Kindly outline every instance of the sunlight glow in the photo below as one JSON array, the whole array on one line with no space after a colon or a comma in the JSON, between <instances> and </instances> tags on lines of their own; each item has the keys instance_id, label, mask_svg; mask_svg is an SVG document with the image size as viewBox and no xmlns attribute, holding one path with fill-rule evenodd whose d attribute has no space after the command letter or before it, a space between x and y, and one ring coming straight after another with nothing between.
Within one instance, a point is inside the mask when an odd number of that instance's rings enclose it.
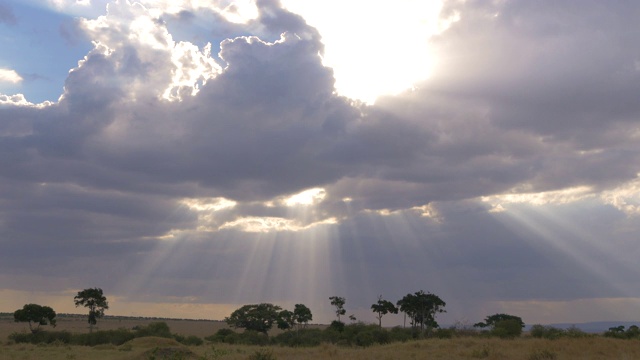
<instances>
[{"instance_id":1,"label":"sunlight glow","mask_svg":"<svg viewBox=\"0 0 640 360\"><path fill-rule=\"evenodd\" d=\"M262 233L269 232L288 231L295 232L309 229L321 225L337 224L337 219L333 217L306 225L299 225L297 221L278 217L246 217L234 221L223 224L219 229L225 229L234 228L244 232Z\"/></svg>"},{"instance_id":2,"label":"sunlight glow","mask_svg":"<svg viewBox=\"0 0 640 360\"><path fill-rule=\"evenodd\" d=\"M443 22L438 18L442 7L442 1L400 0L392 3L357 0L344 1L340 0L308 1L282 0L283 5L291 11L302 15L309 24L319 29L325 48L323 63L327 66L333 68L336 81L335 85L339 94L372 104L380 95L393 95L412 88L415 83L428 78L432 69L432 58L428 45L429 38L448 27L454 18Z\"/></svg>"},{"instance_id":3,"label":"sunlight glow","mask_svg":"<svg viewBox=\"0 0 640 360\"><path fill-rule=\"evenodd\" d=\"M2 68L0 68L0 82L7 82L15 84L22 82L23 78L14 70Z\"/></svg>"},{"instance_id":4,"label":"sunlight glow","mask_svg":"<svg viewBox=\"0 0 640 360\"><path fill-rule=\"evenodd\" d=\"M636 262L635 257L627 257L598 236L590 232L580 223L568 216L563 216L563 209L572 206L580 206L580 202L569 205L565 202L538 204L534 203L520 204L505 204L507 210L500 214L494 214L495 218L518 234L535 235L536 241L540 240L563 253L567 259L572 260L594 279L599 279L604 283L610 284L611 288L620 293L630 297L634 295L630 289L620 284L615 277L613 270L607 264L614 263L632 272ZM584 202L593 201L594 197L590 195L580 199Z\"/></svg>"},{"instance_id":5,"label":"sunlight glow","mask_svg":"<svg viewBox=\"0 0 640 360\"><path fill-rule=\"evenodd\" d=\"M604 202L613 206L624 213L628 216L640 216L640 173L637 178L614 189L602 192L601 197Z\"/></svg>"},{"instance_id":6,"label":"sunlight glow","mask_svg":"<svg viewBox=\"0 0 640 360\"><path fill-rule=\"evenodd\" d=\"M322 201L326 197L326 193L325 189L321 188L312 188L291 196L284 201L287 206L306 205L311 205L316 204Z\"/></svg>"},{"instance_id":7,"label":"sunlight glow","mask_svg":"<svg viewBox=\"0 0 640 360\"><path fill-rule=\"evenodd\" d=\"M546 192L530 193L512 193L480 197L481 202L489 203L492 207L491 212L499 212L504 211L504 204L524 203L539 206L549 204L565 204L594 197L592 188L587 186L582 186Z\"/></svg>"},{"instance_id":8,"label":"sunlight glow","mask_svg":"<svg viewBox=\"0 0 640 360\"><path fill-rule=\"evenodd\" d=\"M190 96L194 96L199 92L200 84L204 85L222 71L220 67L211 56L211 43L208 43L201 52L198 47L191 43L187 42L179 42L175 46L171 54L171 60L175 67L172 72L172 82L165 91L162 97L168 100L182 100L185 95Z\"/></svg>"},{"instance_id":9,"label":"sunlight glow","mask_svg":"<svg viewBox=\"0 0 640 360\"><path fill-rule=\"evenodd\" d=\"M187 9L193 11L197 11L201 9L209 9L218 13L228 21L239 24L243 24L258 17L259 13L256 5L255 0L222 0L218 1L206 0L139 0L139 2L150 8L156 8L157 16L161 16L164 13L177 14Z\"/></svg>"},{"instance_id":10,"label":"sunlight glow","mask_svg":"<svg viewBox=\"0 0 640 360\"><path fill-rule=\"evenodd\" d=\"M191 209L199 211L217 211L229 208L234 208L237 204L237 202L221 197L216 198L204 198L192 199L190 198L182 200L182 203Z\"/></svg>"}]
</instances>

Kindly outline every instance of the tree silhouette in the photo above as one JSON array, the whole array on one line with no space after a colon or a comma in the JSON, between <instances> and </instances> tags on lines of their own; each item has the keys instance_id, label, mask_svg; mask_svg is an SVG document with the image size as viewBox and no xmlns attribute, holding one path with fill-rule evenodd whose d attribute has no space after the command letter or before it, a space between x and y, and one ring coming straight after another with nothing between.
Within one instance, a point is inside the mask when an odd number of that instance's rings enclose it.
<instances>
[{"instance_id":1,"label":"tree silhouette","mask_svg":"<svg viewBox=\"0 0 640 360\"><path fill-rule=\"evenodd\" d=\"M336 307L336 313L338 321L338 322L342 322L340 320L340 316L346 314L346 310L344 308L346 301L344 297L333 296L329 298L331 302L331 306L332 305Z\"/></svg>"},{"instance_id":2,"label":"tree silhouette","mask_svg":"<svg viewBox=\"0 0 640 360\"><path fill-rule=\"evenodd\" d=\"M398 308L391 302L382 298L382 295L379 295L377 303L370 305L373 312L377 313L377 318L379 321L379 327L382 328L381 321L383 316L389 313L398 314Z\"/></svg>"},{"instance_id":3,"label":"tree silhouette","mask_svg":"<svg viewBox=\"0 0 640 360\"><path fill-rule=\"evenodd\" d=\"M31 333L35 333L39 331L39 326L50 324L54 327L56 326L56 313L51 307L34 304L27 304L22 307L24 308L14 311L14 322L28 322ZM32 325L32 324L36 324L35 330Z\"/></svg>"},{"instance_id":4,"label":"tree silhouette","mask_svg":"<svg viewBox=\"0 0 640 360\"><path fill-rule=\"evenodd\" d=\"M98 288L89 288L78 292L78 293L74 298L75 307L82 306L89 309L88 320L90 327L90 333L93 329L93 326L97 324L97 319L104 317L104 311L109 309L107 299L104 295L102 289Z\"/></svg>"}]
</instances>

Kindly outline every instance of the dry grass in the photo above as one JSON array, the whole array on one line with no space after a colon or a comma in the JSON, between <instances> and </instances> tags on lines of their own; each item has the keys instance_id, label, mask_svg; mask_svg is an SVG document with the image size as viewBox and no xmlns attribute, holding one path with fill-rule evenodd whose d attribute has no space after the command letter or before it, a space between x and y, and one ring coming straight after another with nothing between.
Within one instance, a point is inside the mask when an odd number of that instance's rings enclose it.
<instances>
[{"instance_id":1,"label":"dry grass","mask_svg":"<svg viewBox=\"0 0 640 360\"><path fill-rule=\"evenodd\" d=\"M640 341L595 337L572 339L547 340L524 337L513 340L504 340L492 338L465 337L450 339L433 339L365 348L344 347L328 344L307 348L266 347L276 359L284 360L345 359L389 360L400 359L477 359L498 360L503 359L526 360L563 360L582 359L589 360L612 359L640 359ZM266 349L252 346L220 344L186 347L171 339L157 338L138 338L121 346L103 345L92 347L60 345L43 346L19 344L8 344L7 337L11 332L28 332L28 325L14 322L11 317L0 317L0 360L18 360L41 359L61 360L80 359L113 360L146 360L152 358L160 359L162 354L174 359L203 359L247 360L258 351ZM205 337L226 326L222 321L161 320L166 322L174 333ZM99 321L99 330L141 327L158 320L126 318L107 318ZM60 317L56 330L66 330L72 332L89 332L84 317Z\"/></svg>"},{"instance_id":2,"label":"dry grass","mask_svg":"<svg viewBox=\"0 0 640 360\"><path fill-rule=\"evenodd\" d=\"M40 359L63 360L76 359L145 360L150 358L152 354L159 360L161 354L168 354L167 358L182 359L207 359L246 360L258 351L264 350L271 351L274 357L281 360L348 359L361 360L430 359L477 359L498 360L502 359L525 360L559 360L582 359L588 360L611 359L640 359L640 342L636 340L621 340L599 337L593 338L549 340L526 338L510 340L475 338L434 339L362 348L340 347L328 344L310 348L295 348L275 347L263 348L248 346L220 344L192 347L185 347L170 339L154 338L140 338L118 347L114 346L89 347L60 345L38 346L17 344L9 345L0 345L0 359Z\"/></svg>"}]
</instances>

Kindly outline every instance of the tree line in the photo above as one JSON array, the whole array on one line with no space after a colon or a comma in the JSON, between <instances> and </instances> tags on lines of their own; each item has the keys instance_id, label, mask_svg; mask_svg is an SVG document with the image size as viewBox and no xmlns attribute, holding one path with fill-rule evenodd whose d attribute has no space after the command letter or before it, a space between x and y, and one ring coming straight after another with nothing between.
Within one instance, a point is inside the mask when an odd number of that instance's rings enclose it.
<instances>
[{"instance_id":1,"label":"tree line","mask_svg":"<svg viewBox=\"0 0 640 360\"><path fill-rule=\"evenodd\" d=\"M225 342L234 341L263 344L269 331L275 326L285 332L278 335L284 344L299 344L306 337L307 344L325 341L335 342L348 338L350 343L365 344L370 341L383 343L390 338L404 341L409 336L414 338L430 334L440 337L449 337L452 329L441 329L437 321L437 315L445 312L446 303L437 295L422 290L405 295L395 303L380 296L370 307L378 323L376 327L379 331L373 331L372 327L357 321L354 315L347 316L353 323L347 326L342 320L346 313L346 297L332 296L328 298L336 317L327 328L327 334L319 335L319 329L308 329L308 323L314 319L310 308L303 304L295 304L292 309L284 309L277 305L266 303L244 305L234 311L224 320L230 328L241 329L245 332L239 334L228 329L222 329L208 340ZM525 325L520 317L508 314L494 314L473 325L477 333L506 338L520 336ZM83 307L88 310L87 319L91 334L97 322L109 308L109 303L101 288L89 288L78 292L73 300L76 307ZM27 322L32 334L40 333L40 326L47 325L56 326L56 313L51 307L30 303L13 312L15 322ZM577 328L565 330L539 325L533 325L530 332L533 337L553 338L587 336ZM611 328L603 334L608 337L621 338L640 338L640 329L636 326L632 326L627 329L621 326ZM404 317L403 326L388 333L383 328L383 319L386 315L402 313ZM147 333L165 333L150 328L137 331L137 336L143 336ZM399 331L406 328L407 320L410 326L407 333ZM265 337L257 337L251 334L260 334ZM164 332L169 333L167 327Z\"/></svg>"}]
</instances>

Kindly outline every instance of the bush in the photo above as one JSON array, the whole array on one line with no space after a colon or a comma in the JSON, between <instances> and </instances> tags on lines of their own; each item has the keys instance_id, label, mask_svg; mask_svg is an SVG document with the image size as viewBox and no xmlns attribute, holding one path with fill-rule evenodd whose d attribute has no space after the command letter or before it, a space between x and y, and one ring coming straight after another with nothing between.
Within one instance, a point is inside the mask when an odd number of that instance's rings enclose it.
<instances>
[{"instance_id":1,"label":"bush","mask_svg":"<svg viewBox=\"0 0 640 360\"><path fill-rule=\"evenodd\" d=\"M571 326L567 330L566 329L564 334L566 337L575 338L582 338L591 336L575 326Z\"/></svg>"},{"instance_id":2,"label":"bush","mask_svg":"<svg viewBox=\"0 0 640 360\"><path fill-rule=\"evenodd\" d=\"M334 320L329 326L328 328L335 331L340 332L344 331L345 327L345 325L343 322L337 321Z\"/></svg>"},{"instance_id":3,"label":"bush","mask_svg":"<svg viewBox=\"0 0 640 360\"><path fill-rule=\"evenodd\" d=\"M144 327L139 326L134 328L136 331L135 336L138 337L152 336L170 338L172 337L169 326L164 322L153 322Z\"/></svg>"},{"instance_id":4,"label":"bush","mask_svg":"<svg viewBox=\"0 0 640 360\"><path fill-rule=\"evenodd\" d=\"M412 329L409 328L395 327L388 332L389 334L389 341L392 342L405 342L413 339L414 338L413 333L414 333Z\"/></svg>"},{"instance_id":5,"label":"bush","mask_svg":"<svg viewBox=\"0 0 640 360\"><path fill-rule=\"evenodd\" d=\"M373 338L372 332L366 331L365 332L361 332L356 334L355 337L355 344L359 346L366 347L373 345L375 341L374 340L374 336Z\"/></svg>"},{"instance_id":6,"label":"bush","mask_svg":"<svg viewBox=\"0 0 640 360\"><path fill-rule=\"evenodd\" d=\"M103 330L92 333L74 334L71 339L71 343L76 345L93 346L103 344L107 344L120 345L135 338L135 334L125 329L120 329L116 330Z\"/></svg>"},{"instance_id":7,"label":"bush","mask_svg":"<svg viewBox=\"0 0 640 360\"><path fill-rule=\"evenodd\" d=\"M631 325L625 332L624 326L612 327L607 330L604 334L605 337L608 337L622 339L632 339L640 337L640 328L635 325Z\"/></svg>"},{"instance_id":8,"label":"bush","mask_svg":"<svg viewBox=\"0 0 640 360\"><path fill-rule=\"evenodd\" d=\"M514 319L507 319L509 320L504 320L496 322L493 329L491 331L491 335L500 337L501 338L512 338L519 337L522 332L522 326L520 322Z\"/></svg>"},{"instance_id":9,"label":"bush","mask_svg":"<svg viewBox=\"0 0 640 360\"><path fill-rule=\"evenodd\" d=\"M13 333L9 335L9 339L16 343L47 344L51 344L55 342L60 343L68 344L71 342L72 336L70 332L64 331L42 331L35 333Z\"/></svg>"},{"instance_id":10,"label":"bush","mask_svg":"<svg viewBox=\"0 0 640 360\"><path fill-rule=\"evenodd\" d=\"M247 345L255 345L264 346L269 344L269 339L267 335L263 333L258 332L249 330L245 330L244 332L239 334L235 334L235 336L237 343ZM225 337L225 342L227 342L227 338L230 336Z\"/></svg>"},{"instance_id":11,"label":"bush","mask_svg":"<svg viewBox=\"0 0 640 360\"><path fill-rule=\"evenodd\" d=\"M205 342L200 338L199 337L192 335L190 335L185 338L186 337L181 337L183 338L182 341L178 341L181 343L188 346L198 346L203 344Z\"/></svg>"},{"instance_id":12,"label":"bush","mask_svg":"<svg viewBox=\"0 0 640 360\"><path fill-rule=\"evenodd\" d=\"M306 347L317 346L321 344L325 339L324 333L319 329L302 329L298 331L290 331L284 332L272 338L272 342L279 345L295 347Z\"/></svg>"},{"instance_id":13,"label":"bush","mask_svg":"<svg viewBox=\"0 0 640 360\"><path fill-rule=\"evenodd\" d=\"M205 337L205 340L216 343L217 342L227 342L225 340L227 336L232 336L236 334L236 332L231 329L227 328L223 328L218 330L215 334L207 337Z\"/></svg>"},{"instance_id":14,"label":"bush","mask_svg":"<svg viewBox=\"0 0 640 360\"><path fill-rule=\"evenodd\" d=\"M565 330L557 328L550 326L545 326L537 324L531 327L530 332L531 336L537 338L543 338L553 340L565 336L566 333Z\"/></svg>"},{"instance_id":15,"label":"bush","mask_svg":"<svg viewBox=\"0 0 640 360\"><path fill-rule=\"evenodd\" d=\"M437 330L433 332L432 336L436 338L443 339L449 339L454 337L455 333L455 329L437 329Z\"/></svg>"}]
</instances>

